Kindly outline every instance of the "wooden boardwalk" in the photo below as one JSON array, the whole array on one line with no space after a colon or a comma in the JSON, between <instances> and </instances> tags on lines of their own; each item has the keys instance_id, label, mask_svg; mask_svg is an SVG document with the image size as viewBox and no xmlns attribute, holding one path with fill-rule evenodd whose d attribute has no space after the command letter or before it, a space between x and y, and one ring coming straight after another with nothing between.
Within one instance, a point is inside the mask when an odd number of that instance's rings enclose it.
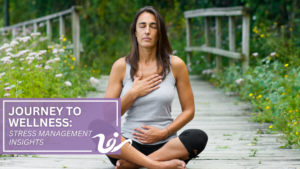
<instances>
[{"instance_id":1,"label":"wooden boardwalk","mask_svg":"<svg viewBox=\"0 0 300 169\"><path fill-rule=\"evenodd\" d=\"M205 150L201 153L199 158L190 161L187 166L188 169L251 169L255 168L268 169L286 168L287 169L300 169L300 151L291 149L279 149L284 143L277 142L276 139L281 134L263 134L257 133L258 129L264 132L270 124L262 124L249 122L251 112L249 103L240 102L236 102L234 97L227 97L207 82L198 80L196 76L191 76L190 79L194 94L196 107L196 114L193 120L178 132L178 136L183 130L196 128L204 130L208 134L209 138L208 143ZM63 168L63 166L69 168L82 168L115 169L105 155L48 155L26 156L22 155L21 157L5 157L0 158L0 169L33 168ZM104 76L98 89L103 92L91 93L87 97L104 97L104 92L106 88L108 77ZM177 93L173 102L172 113L174 119L181 113L181 109ZM122 118L122 123L124 122L126 114Z\"/></svg>"}]
</instances>

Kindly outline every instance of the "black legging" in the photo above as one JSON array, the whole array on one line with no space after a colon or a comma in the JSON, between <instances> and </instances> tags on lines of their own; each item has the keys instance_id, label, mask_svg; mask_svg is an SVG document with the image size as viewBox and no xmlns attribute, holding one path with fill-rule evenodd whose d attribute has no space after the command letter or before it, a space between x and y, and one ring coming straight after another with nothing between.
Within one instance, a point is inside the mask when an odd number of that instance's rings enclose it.
<instances>
[{"instance_id":1,"label":"black legging","mask_svg":"<svg viewBox=\"0 0 300 169\"><path fill-rule=\"evenodd\" d=\"M208 139L208 138L207 134L203 131L199 129L188 129L184 131L178 136L181 141L189 153L189 159L183 161L187 164L192 158L200 157L197 155L199 154L205 149ZM138 143L139 142L132 141L132 146L147 156L152 153L164 146L167 142L165 143L154 145L146 145ZM107 156L113 165L116 166L117 159ZM126 139L128 138L123 137Z\"/></svg>"}]
</instances>

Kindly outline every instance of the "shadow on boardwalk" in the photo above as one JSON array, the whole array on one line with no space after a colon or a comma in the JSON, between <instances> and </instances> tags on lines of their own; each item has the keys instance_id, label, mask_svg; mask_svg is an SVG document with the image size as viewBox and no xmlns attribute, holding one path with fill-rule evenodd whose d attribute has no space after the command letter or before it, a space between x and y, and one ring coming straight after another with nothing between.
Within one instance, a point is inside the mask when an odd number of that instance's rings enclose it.
<instances>
[{"instance_id":1,"label":"shadow on boardwalk","mask_svg":"<svg viewBox=\"0 0 300 169\"><path fill-rule=\"evenodd\" d=\"M207 82L198 80L196 76L191 76L190 78L195 100L196 110L194 119L184 127L178 131L178 136L183 130L197 128L203 130L208 134L209 140L206 149L201 153L199 158L190 161L187 166L188 169L236 169L249 168L273 169L277 168L296 169L300 168L300 154L299 150L287 149L278 149L285 143L280 143L276 141L280 134L259 134L257 130L265 131L270 124L265 123L263 124L249 122L251 112L249 103L241 102L236 102L234 97L227 97ZM110 162L105 155L39 155L36 157L8 157L0 159L0 169L13 168L63 168L64 165L68 168L87 168L114 169L114 167ZM87 97L104 97L104 92L107 86L108 76L103 76L98 89L103 92L89 93ZM172 108L172 114L175 119L181 112L180 102L176 93ZM122 118L122 124L125 120L126 113Z\"/></svg>"}]
</instances>

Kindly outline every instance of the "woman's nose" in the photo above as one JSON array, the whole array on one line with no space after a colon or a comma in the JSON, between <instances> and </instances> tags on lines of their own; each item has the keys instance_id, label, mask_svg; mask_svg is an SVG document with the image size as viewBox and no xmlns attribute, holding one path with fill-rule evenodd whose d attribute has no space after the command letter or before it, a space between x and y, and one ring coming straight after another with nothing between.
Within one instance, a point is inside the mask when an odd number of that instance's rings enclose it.
<instances>
[{"instance_id":1,"label":"woman's nose","mask_svg":"<svg viewBox=\"0 0 300 169\"><path fill-rule=\"evenodd\" d=\"M151 33L150 32L150 26L147 26L145 32L147 34Z\"/></svg>"}]
</instances>

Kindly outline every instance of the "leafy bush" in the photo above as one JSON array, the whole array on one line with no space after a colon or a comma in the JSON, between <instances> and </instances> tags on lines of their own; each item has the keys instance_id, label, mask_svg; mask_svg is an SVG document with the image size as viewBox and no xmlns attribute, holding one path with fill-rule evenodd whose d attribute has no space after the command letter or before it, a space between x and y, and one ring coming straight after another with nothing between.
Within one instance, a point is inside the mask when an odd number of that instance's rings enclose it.
<instances>
[{"instance_id":1,"label":"leafy bush","mask_svg":"<svg viewBox=\"0 0 300 169\"><path fill-rule=\"evenodd\" d=\"M1 83L0 84L0 97L21 98L76 98L81 96L85 96L85 91L90 90L95 90L88 81L89 76L92 74L90 68L83 68L75 66L76 59L72 54L72 50L65 49L68 42L67 43L66 38L60 37L60 44L53 44L55 43L48 44L44 37L38 38L41 33L32 33L31 36L19 37L9 43L3 44L0 48L1 59L0 76Z\"/></svg>"}]
</instances>

